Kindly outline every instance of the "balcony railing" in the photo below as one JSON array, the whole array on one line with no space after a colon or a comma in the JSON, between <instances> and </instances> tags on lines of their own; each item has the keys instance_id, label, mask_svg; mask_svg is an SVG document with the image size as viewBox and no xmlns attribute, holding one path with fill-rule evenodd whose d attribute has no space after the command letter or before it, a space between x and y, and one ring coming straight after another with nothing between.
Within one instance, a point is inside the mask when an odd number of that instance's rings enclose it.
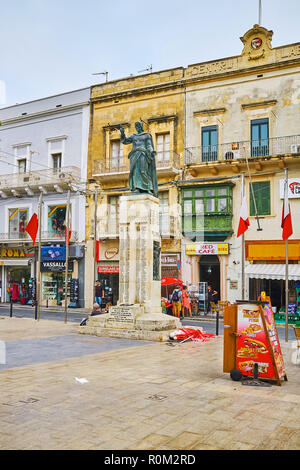
<instances>
[{"instance_id":1,"label":"balcony railing","mask_svg":"<svg viewBox=\"0 0 300 470\"><path fill-rule=\"evenodd\" d=\"M0 191L11 190L21 190L27 188L32 188L42 186L52 186L56 185L60 186L72 182L78 182L80 178L80 171L79 167L70 166L54 169L47 169L21 173L16 173L4 175L0 175Z\"/></svg>"},{"instance_id":2,"label":"balcony railing","mask_svg":"<svg viewBox=\"0 0 300 470\"><path fill-rule=\"evenodd\" d=\"M0 233L0 242L19 241L19 242L26 241L32 241L31 237L29 236L27 232L7 232L3 233ZM65 233L55 233L48 231L41 231L41 237L42 241L56 241L61 242L61 241L65 242ZM71 231L70 242L74 242L78 241L78 232ZM38 240L38 234L37 237ZM36 242L37 244L37 239Z\"/></svg>"},{"instance_id":3,"label":"balcony railing","mask_svg":"<svg viewBox=\"0 0 300 470\"><path fill-rule=\"evenodd\" d=\"M291 135L293 136L275 137L275 138L247 141L232 142L218 145L208 146L189 147L185 149L185 164L194 164L206 162L221 161L261 157L278 156L288 154L300 154L300 135Z\"/></svg>"},{"instance_id":4,"label":"balcony railing","mask_svg":"<svg viewBox=\"0 0 300 470\"><path fill-rule=\"evenodd\" d=\"M123 157L119 159L112 159L105 161L94 160L93 167L93 175L100 175L118 173L129 173L130 169L130 162L127 157ZM176 152L172 151L166 152L157 152L156 159L156 167L158 171L163 169L172 168L178 170L180 169L180 156Z\"/></svg>"}]
</instances>

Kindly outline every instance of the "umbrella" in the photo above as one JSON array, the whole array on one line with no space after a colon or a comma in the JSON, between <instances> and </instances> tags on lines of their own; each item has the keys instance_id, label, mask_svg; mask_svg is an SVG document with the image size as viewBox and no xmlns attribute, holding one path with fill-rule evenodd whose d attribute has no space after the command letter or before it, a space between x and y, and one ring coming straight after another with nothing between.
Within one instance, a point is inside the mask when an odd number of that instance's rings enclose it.
<instances>
[{"instance_id":1,"label":"umbrella","mask_svg":"<svg viewBox=\"0 0 300 470\"><path fill-rule=\"evenodd\" d=\"M161 279L161 284L162 286L166 285L170 285L174 284L182 286L184 282L176 278L170 277L166 277Z\"/></svg>"}]
</instances>

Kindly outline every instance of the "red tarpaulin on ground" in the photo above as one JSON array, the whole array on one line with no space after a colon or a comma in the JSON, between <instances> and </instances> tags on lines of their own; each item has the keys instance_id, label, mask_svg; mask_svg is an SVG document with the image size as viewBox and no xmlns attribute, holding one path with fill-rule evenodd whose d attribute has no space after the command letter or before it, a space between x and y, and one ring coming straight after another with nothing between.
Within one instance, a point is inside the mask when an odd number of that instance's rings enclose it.
<instances>
[{"instance_id":1,"label":"red tarpaulin on ground","mask_svg":"<svg viewBox=\"0 0 300 470\"><path fill-rule=\"evenodd\" d=\"M180 328L170 333L170 338L177 341L182 341L187 340L204 342L202 341L209 341L209 338L213 338L217 336L213 334L203 333L202 332L202 331L198 329L190 328Z\"/></svg>"}]
</instances>

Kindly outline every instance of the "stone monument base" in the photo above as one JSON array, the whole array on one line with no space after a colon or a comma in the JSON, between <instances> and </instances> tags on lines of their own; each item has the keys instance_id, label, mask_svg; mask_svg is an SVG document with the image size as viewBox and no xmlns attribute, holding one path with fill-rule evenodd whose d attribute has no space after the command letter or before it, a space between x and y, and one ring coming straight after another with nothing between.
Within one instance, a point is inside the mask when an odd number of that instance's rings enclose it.
<instances>
[{"instance_id":1,"label":"stone monument base","mask_svg":"<svg viewBox=\"0 0 300 470\"><path fill-rule=\"evenodd\" d=\"M78 333L106 337L111 337L133 339L155 341L169 341L171 332L182 326L179 318L173 317L165 314L157 313L144 313L144 307L137 304L135 305L121 305L110 307L109 314L101 314L94 316L90 316L87 322L86 326L79 326Z\"/></svg>"}]
</instances>

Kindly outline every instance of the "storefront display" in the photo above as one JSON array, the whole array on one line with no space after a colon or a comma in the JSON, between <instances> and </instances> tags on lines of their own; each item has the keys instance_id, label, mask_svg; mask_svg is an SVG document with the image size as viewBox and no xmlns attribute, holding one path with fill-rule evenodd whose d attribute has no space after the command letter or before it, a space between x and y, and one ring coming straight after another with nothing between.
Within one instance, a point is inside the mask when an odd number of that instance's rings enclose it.
<instances>
[{"instance_id":1,"label":"storefront display","mask_svg":"<svg viewBox=\"0 0 300 470\"><path fill-rule=\"evenodd\" d=\"M48 273L42 273L42 302L45 303L44 301L48 302L49 305L61 305L63 300L65 299L65 273L61 272L52 272ZM70 295L70 284L72 276L70 273L68 276L68 298Z\"/></svg>"}]
</instances>

